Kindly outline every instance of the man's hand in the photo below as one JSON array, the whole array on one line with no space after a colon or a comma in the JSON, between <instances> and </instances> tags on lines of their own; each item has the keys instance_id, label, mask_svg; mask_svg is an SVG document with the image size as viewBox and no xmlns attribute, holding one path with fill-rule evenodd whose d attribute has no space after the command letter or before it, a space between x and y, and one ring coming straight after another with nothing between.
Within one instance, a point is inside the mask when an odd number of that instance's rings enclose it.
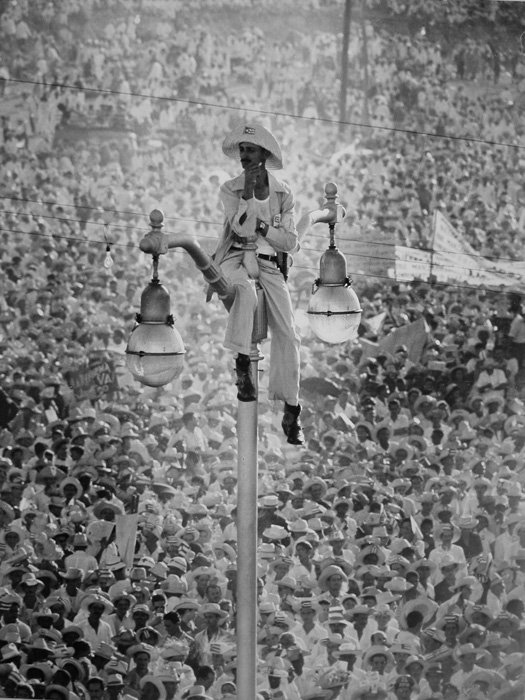
<instances>
[{"instance_id":1,"label":"man's hand","mask_svg":"<svg viewBox=\"0 0 525 700\"><path fill-rule=\"evenodd\" d=\"M253 197L255 188L261 175L261 168L262 164L260 163L258 164L251 164L246 167L245 171L245 183L243 195L243 199L250 199Z\"/></svg>"}]
</instances>

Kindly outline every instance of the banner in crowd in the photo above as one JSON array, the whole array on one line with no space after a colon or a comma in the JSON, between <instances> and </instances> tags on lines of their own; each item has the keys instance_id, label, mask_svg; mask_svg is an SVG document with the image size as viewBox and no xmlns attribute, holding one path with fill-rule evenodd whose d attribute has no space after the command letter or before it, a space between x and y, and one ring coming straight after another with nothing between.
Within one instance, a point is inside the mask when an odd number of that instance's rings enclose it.
<instances>
[{"instance_id":1,"label":"banner in crowd","mask_svg":"<svg viewBox=\"0 0 525 700\"><path fill-rule=\"evenodd\" d=\"M135 514L117 515L115 519L115 525L116 529L115 536L115 543L122 561L129 567L133 566L136 542L139 515Z\"/></svg>"},{"instance_id":2,"label":"banner in crowd","mask_svg":"<svg viewBox=\"0 0 525 700\"><path fill-rule=\"evenodd\" d=\"M408 359L415 364L420 361L427 338L428 327L422 318L414 322L392 330L377 343L361 338L360 343L363 350L363 358L375 357L381 353L386 353L393 356L397 347L401 345L406 346L408 353Z\"/></svg>"},{"instance_id":3,"label":"banner in crowd","mask_svg":"<svg viewBox=\"0 0 525 700\"><path fill-rule=\"evenodd\" d=\"M118 385L115 368L113 361L102 357L93 357L87 362L73 370L68 371L65 375L68 383L78 400L97 400L108 394L118 390Z\"/></svg>"},{"instance_id":4,"label":"banner in crowd","mask_svg":"<svg viewBox=\"0 0 525 700\"><path fill-rule=\"evenodd\" d=\"M522 262L493 260L480 256L440 211L435 211L433 226L434 232L432 250L423 250L401 246L395 246L396 271L396 279L403 281L418 279L427 281L433 278L439 282L461 283L475 287L479 286L494 287L519 287L522 277Z\"/></svg>"}]
</instances>

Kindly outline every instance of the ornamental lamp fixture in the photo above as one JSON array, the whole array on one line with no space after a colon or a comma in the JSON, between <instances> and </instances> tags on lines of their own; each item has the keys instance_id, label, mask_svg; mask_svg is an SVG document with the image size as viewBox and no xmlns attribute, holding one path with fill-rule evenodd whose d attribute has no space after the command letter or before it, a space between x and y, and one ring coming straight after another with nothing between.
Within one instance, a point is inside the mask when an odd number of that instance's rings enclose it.
<instances>
[{"instance_id":1,"label":"ornamental lamp fixture","mask_svg":"<svg viewBox=\"0 0 525 700\"><path fill-rule=\"evenodd\" d=\"M312 220L316 223L323 222L329 224L330 245L321 257L319 278L312 284L312 294L307 312L310 325L317 337L327 343L336 344L356 339L362 313L359 300L351 285L351 281L348 276L345 256L338 249L335 244L335 225L341 221L346 214L344 207L337 202L337 186L333 183L328 183L325 187L325 208L313 213Z\"/></svg>"},{"instance_id":2,"label":"ornamental lamp fixture","mask_svg":"<svg viewBox=\"0 0 525 700\"><path fill-rule=\"evenodd\" d=\"M171 312L170 295L165 286L160 283L158 276L158 256L153 255L153 276L151 281L143 291L141 297L140 313L136 317L136 324L129 338L126 350L126 364L133 377L142 384L152 387L160 387L177 378L183 370L185 349L181 335L175 327Z\"/></svg>"}]
</instances>

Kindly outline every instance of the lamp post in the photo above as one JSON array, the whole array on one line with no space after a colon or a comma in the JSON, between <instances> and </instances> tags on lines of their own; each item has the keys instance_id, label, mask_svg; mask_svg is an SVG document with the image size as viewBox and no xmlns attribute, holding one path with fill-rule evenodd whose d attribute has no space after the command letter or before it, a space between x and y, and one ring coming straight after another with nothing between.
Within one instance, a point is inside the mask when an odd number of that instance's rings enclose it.
<instances>
[{"instance_id":1,"label":"lamp post","mask_svg":"<svg viewBox=\"0 0 525 700\"><path fill-rule=\"evenodd\" d=\"M158 256L180 247L188 252L210 286L229 311L236 291L225 278L220 268L193 237L183 234L163 234L164 214L159 210L153 210L150 215L151 230L140 243L141 250L153 257L153 278L142 294L140 311L126 348L127 364L135 379L145 385L156 387L161 386L176 378L182 372L184 351L182 339L174 327L170 311L169 294L158 279ZM239 534L238 543L237 632L238 661L237 682L238 698L256 698L257 645L257 568L258 442L258 401L239 402L237 418L238 458L237 529ZM266 337L265 314L259 311L256 315L250 356L255 387L258 393L258 362L262 359L257 345Z\"/></svg>"},{"instance_id":2,"label":"lamp post","mask_svg":"<svg viewBox=\"0 0 525 700\"><path fill-rule=\"evenodd\" d=\"M218 295L227 310L232 306L236 290L224 276L220 268L193 237L183 234L163 234L164 214L159 210L153 210L150 215L151 230L140 242L140 249L153 257L153 279L143 292L141 299L141 310L126 349L127 364L134 377L144 385L156 387L166 384L179 375L182 369L185 350L181 336L175 328L170 308L169 294L158 278L158 261L160 256L176 248L183 248L190 255L210 286ZM238 401L237 424L238 448L237 525L238 538L237 585L237 696L239 700L255 700L257 692L257 609L258 415L258 400L247 402ZM326 200L322 209L308 213L297 226L302 231L314 223L327 222L330 228L330 246L321 259L321 273L314 296L319 295L314 308L308 312L318 320L312 326L315 332L327 335L334 326L332 319L337 316L339 325L357 327L360 316L359 303L347 277L344 257L334 246L334 226L346 215L344 209L337 201L337 188L332 182L325 186ZM250 357L255 388L258 396L258 364L260 360L259 343L266 338L267 331L262 290L258 289L259 307L256 312ZM343 312L341 305L341 290L345 290L344 299L351 293ZM341 342L341 339L333 339L326 342ZM337 338L343 337L339 329Z\"/></svg>"}]
</instances>

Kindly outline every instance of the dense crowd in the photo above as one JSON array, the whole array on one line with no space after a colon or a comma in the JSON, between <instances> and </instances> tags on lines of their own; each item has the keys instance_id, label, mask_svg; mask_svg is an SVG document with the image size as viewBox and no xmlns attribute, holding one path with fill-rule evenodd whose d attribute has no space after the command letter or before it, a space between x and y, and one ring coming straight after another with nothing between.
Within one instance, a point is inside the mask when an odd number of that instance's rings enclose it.
<instances>
[{"instance_id":1,"label":"dense crowd","mask_svg":"<svg viewBox=\"0 0 525 700\"><path fill-rule=\"evenodd\" d=\"M432 210L438 205L480 254L517 259L523 256L525 201L523 193L519 96L524 66L519 44L492 48L475 34L458 44L447 42L425 14L428 3L382 3L396 16L419 20L418 33L399 34L370 19L364 23L368 64L363 60L363 27L355 22L351 33L347 121L374 123L379 129L337 128L340 37L317 28L279 36L255 27L222 33L196 19L182 2L137 2L124 14L120 1L7 2L0 18L0 231L3 243L0 254L0 684L4 697L97 700L233 699L236 694L236 446L234 360L220 346L225 311L215 302L205 305L202 281L178 252L160 260L160 275L172 292L174 314L187 346L186 368L178 382L156 390L134 384L124 365L124 350L148 271L136 244L148 229L148 213L154 206L165 210L167 230L185 227L211 246L220 231L218 187L232 173L219 148L225 133L250 110L260 109L284 146L286 175L297 195L297 217L319 205L326 181L336 181L349 214L337 228L343 238L428 245ZM525 485L524 321L519 293L369 279L356 284L363 308L362 337L351 345L326 347L301 325L305 278L315 274L315 236L306 238L289 277L304 338L301 354L305 449L287 446L261 380L259 407L259 512L258 692L266 700L473 700L522 698L524 685ZM74 380L87 364L107 363L116 372L113 384L99 396ZM461 4L444 18L453 28L469 14ZM473 137L473 142L419 135L416 131ZM309 12L343 5L309 1ZM286 3L262 4L275 18ZM242 11L252 2L226 3ZM70 144L71 133L90 137Z\"/></svg>"}]
</instances>

